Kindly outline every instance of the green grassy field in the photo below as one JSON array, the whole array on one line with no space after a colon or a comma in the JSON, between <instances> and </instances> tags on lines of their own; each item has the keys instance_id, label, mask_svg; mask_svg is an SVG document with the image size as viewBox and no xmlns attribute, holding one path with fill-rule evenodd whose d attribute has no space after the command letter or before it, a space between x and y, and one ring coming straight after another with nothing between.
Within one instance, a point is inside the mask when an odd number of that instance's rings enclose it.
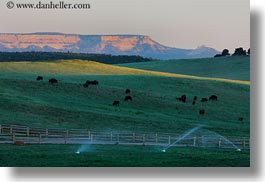
<instances>
[{"instance_id":1,"label":"green grassy field","mask_svg":"<svg viewBox=\"0 0 265 182\"><path fill-rule=\"evenodd\" d=\"M210 130L225 136L249 137L250 133L250 107L249 85L211 80L191 79L179 76L169 77L159 73L154 74L144 71L125 69L118 67L91 63L79 67L81 74L77 74L79 65L62 62L56 64L34 63L33 67L29 61L29 67L21 67L21 63L0 63L0 123L7 123L27 125L37 127L76 128L86 128L92 130L115 131L170 132L181 134L187 130L196 126L201 125ZM9 165L34 166L38 160L47 159L40 164L51 166L94 166L111 166L160 166L208 166L249 166L249 152L245 152L239 155L233 151L229 151L205 149L175 149L167 155L147 152L153 147L115 146L95 146L103 149L96 155L101 155L102 162L97 165L84 157L77 159L74 154L61 154L61 150L68 150L71 146L42 145L35 153L33 149L31 155L33 163L23 158L32 147L35 149L39 146L24 146L20 148L10 145L0 145L1 166ZM193 107L192 103L193 96L208 97L213 94L218 96L218 101L205 103L197 102ZM87 80L99 80L99 85L85 88L81 85ZM125 88L131 89L132 102L123 102ZM134 156L131 160L129 155L121 156L122 162L116 154L117 150L126 153L132 152ZM178 102L175 98L187 94L187 103ZM56 86L48 83L48 79L53 77L57 78L59 82ZM23 151L10 156L7 149ZM120 100L120 107L111 106L114 100ZM205 109L206 113L203 117L199 115L199 109ZM38 75L44 76L44 81L35 80ZM69 158L66 163L60 163L61 158ZM239 117L244 117L244 122L237 121ZM171 159L173 155L180 156L175 160ZM157 159L162 158L156 161L151 160L152 156ZM193 162L197 159L203 162ZM92 157L91 160L99 160ZM147 156L147 160L141 159ZM131 73L126 76L126 72ZM89 157L89 153L84 155Z\"/></svg>"},{"instance_id":2,"label":"green grassy field","mask_svg":"<svg viewBox=\"0 0 265 182\"><path fill-rule=\"evenodd\" d=\"M204 59L200 59L180 60L158 61L149 62L141 63L135 63L123 64L119 65L122 66L147 70L166 72L173 73L192 75L208 77L214 77L231 79L240 80L250 80L250 57L245 57L233 56L231 57L210 58Z\"/></svg>"},{"instance_id":3,"label":"green grassy field","mask_svg":"<svg viewBox=\"0 0 265 182\"><path fill-rule=\"evenodd\" d=\"M147 167L204 167L216 166L221 167L239 167L237 166L245 167L249 166L249 151L238 152L234 150L223 150L196 148L172 148L166 153L161 152L161 147L141 146L104 145L93 145L87 146L87 151L78 155L75 152L81 145L27 145L23 146L5 145L0 145L0 166L39 166L55 166L59 167L63 166L82 167L117 167L119 166L132 167L140 166Z\"/></svg>"},{"instance_id":4,"label":"green grassy field","mask_svg":"<svg viewBox=\"0 0 265 182\"><path fill-rule=\"evenodd\" d=\"M209 128L224 135L249 136L249 85L231 84L219 82L162 77L136 76L56 76L59 80L59 84L55 86L50 84L46 81L40 82L35 81L35 75L19 75L13 74L9 77L20 77L20 79L10 78L1 79L0 83L1 89L0 101L1 123L12 123L36 126L37 127L57 127L84 128L98 130L116 130L164 132L169 132L180 133L199 124L205 125ZM191 103L194 96L203 97L208 97L212 94L219 95L219 101L204 103L199 102L193 107ZM100 86L92 86L87 89L81 85L88 79L96 79L100 82ZM125 88L130 88L133 102L123 102ZM187 94L187 103L177 102L175 98L183 94ZM111 103L115 100L121 101L120 107L113 107ZM207 113L203 116L199 115L199 109L205 109ZM245 117L245 123L238 122L238 117Z\"/></svg>"}]
</instances>

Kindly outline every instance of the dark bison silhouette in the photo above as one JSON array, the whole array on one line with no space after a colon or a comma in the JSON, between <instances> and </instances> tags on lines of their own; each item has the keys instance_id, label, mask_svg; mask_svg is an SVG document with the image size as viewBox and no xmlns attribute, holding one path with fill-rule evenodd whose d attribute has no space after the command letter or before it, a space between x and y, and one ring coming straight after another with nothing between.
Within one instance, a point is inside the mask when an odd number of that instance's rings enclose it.
<instances>
[{"instance_id":1,"label":"dark bison silhouette","mask_svg":"<svg viewBox=\"0 0 265 182\"><path fill-rule=\"evenodd\" d=\"M202 97L201 102L207 102L209 100L207 98L203 98Z\"/></svg>"},{"instance_id":2,"label":"dark bison silhouette","mask_svg":"<svg viewBox=\"0 0 265 182\"><path fill-rule=\"evenodd\" d=\"M217 96L215 95L211 95L209 98L209 100L216 101L217 101Z\"/></svg>"},{"instance_id":3,"label":"dark bison silhouette","mask_svg":"<svg viewBox=\"0 0 265 182\"><path fill-rule=\"evenodd\" d=\"M177 99L177 100L182 102L185 103L186 101L186 95L182 95L181 97L175 99Z\"/></svg>"},{"instance_id":4,"label":"dark bison silhouette","mask_svg":"<svg viewBox=\"0 0 265 182\"><path fill-rule=\"evenodd\" d=\"M53 78L51 78L50 80L49 78L49 83L54 84L54 83L58 83L57 79Z\"/></svg>"},{"instance_id":5,"label":"dark bison silhouette","mask_svg":"<svg viewBox=\"0 0 265 182\"><path fill-rule=\"evenodd\" d=\"M194 96L193 100L195 100L193 101L197 100L197 96Z\"/></svg>"},{"instance_id":6,"label":"dark bison silhouette","mask_svg":"<svg viewBox=\"0 0 265 182\"><path fill-rule=\"evenodd\" d=\"M115 106L119 106L119 103L121 102L117 101L113 101L113 104L111 105Z\"/></svg>"},{"instance_id":7,"label":"dark bison silhouette","mask_svg":"<svg viewBox=\"0 0 265 182\"><path fill-rule=\"evenodd\" d=\"M86 82L84 85L83 83L83 87L88 88L88 84Z\"/></svg>"},{"instance_id":8,"label":"dark bison silhouette","mask_svg":"<svg viewBox=\"0 0 265 182\"><path fill-rule=\"evenodd\" d=\"M38 81L43 80L43 77L41 76L39 76L35 79Z\"/></svg>"},{"instance_id":9,"label":"dark bison silhouette","mask_svg":"<svg viewBox=\"0 0 265 182\"><path fill-rule=\"evenodd\" d=\"M88 80L87 79L86 84L91 85L99 85L99 82L96 80L92 81Z\"/></svg>"},{"instance_id":10,"label":"dark bison silhouette","mask_svg":"<svg viewBox=\"0 0 265 182\"><path fill-rule=\"evenodd\" d=\"M124 99L124 101L132 101L132 97L130 96L126 96Z\"/></svg>"},{"instance_id":11,"label":"dark bison silhouette","mask_svg":"<svg viewBox=\"0 0 265 182\"><path fill-rule=\"evenodd\" d=\"M197 103L194 101L193 100L192 105L195 105Z\"/></svg>"},{"instance_id":12,"label":"dark bison silhouette","mask_svg":"<svg viewBox=\"0 0 265 182\"><path fill-rule=\"evenodd\" d=\"M239 117L238 120L242 122L243 121L243 117Z\"/></svg>"},{"instance_id":13,"label":"dark bison silhouette","mask_svg":"<svg viewBox=\"0 0 265 182\"><path fill-rule=\"evenodd\" d=\"M205 110L204 109L200 109L199 112L200 115L204 115L205 114Z\"/></svg>"},{"instance_id":14,"label":"dark bison silhouette","mask_svg":"<svg viewBox=\"0 0 265 182\"><path fill-rule=\"evenodd\" d=\"M130 92L130 89L126 89L125 92L125 94L130 94L131 90Z\"/></svg>"}]
</instances>

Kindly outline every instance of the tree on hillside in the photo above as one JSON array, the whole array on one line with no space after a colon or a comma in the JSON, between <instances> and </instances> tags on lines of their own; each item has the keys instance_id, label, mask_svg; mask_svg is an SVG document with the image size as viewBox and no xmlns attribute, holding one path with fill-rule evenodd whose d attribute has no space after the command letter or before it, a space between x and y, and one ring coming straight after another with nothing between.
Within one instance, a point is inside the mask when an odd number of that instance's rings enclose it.
<instances>
[{"instance_id":1,"label":"tree on hillside","mask_svg":"<svg viewBox=\"0 0 265 182\"><path fill-rule=\"evenodd\" d=\"M250 47L247 52L248 55L250 55Z\"/></svg>"},{"instance_id":2,"label":"tree on hillside","mask_svg":"<svg viewBox=\"0 0 265 182\"><path fill-rule=\"evenodd\" d=\"M230 56L229 50L228 49L224 49L222 52L222 56Z\"/></svg>"},{"instance_id":3,"label":"tree on hillside","mask_svg":"<svg viewBox=\"0 0 265 182\"><path fill-rule=\"evenodd\" d=\"M236 48L234 53L233 56L246 56L246 50L244 50L241 46L240 48Z\"/></svg>"},{"instance_id":4,"label":"tree on hillside","mask_svg":"<svg viewBox=\"0 0 265 182\"><path fill-rule=\"evenodd\" d=\"M217 54L213 57L221 57L226 56L230 56L229 50L228 49L224 49L221 54Z\"/></svg>"}]
</instances>

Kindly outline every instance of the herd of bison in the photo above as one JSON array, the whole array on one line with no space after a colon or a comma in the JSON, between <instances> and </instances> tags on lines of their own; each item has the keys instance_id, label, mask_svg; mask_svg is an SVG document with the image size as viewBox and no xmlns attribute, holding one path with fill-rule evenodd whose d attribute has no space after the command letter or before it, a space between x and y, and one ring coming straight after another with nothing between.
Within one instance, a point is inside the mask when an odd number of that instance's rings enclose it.
<instances>
[{"instance_id":1,"label":"herd of bison","mask_svg":"<svg viewBox=\"0 0 265 182\"><path fill-rule=\"evenodd\" d=\"M216 95L212 95L208 98L202 98L199 100L197 96L194 96L193 98L192 105L195 105L197 101L204 102L211 101L215 101L215 103L218 99L218 97ZM96 80L92 80L94 81L87 80L83 85L83 87L88 88L90 84L91 85L99 85L99 82ZM130 89L126 89L125 91L125 95L124 100L125 102L130 101L132 101L132 96L130 96ZM187 103L187 96L185 95L180 96L182 97L177 97L176 100L180 102ZM58 80L54 78L50 78L52 79L49 79L49 83L52 84L57 84L58 82ZM205 109L199 109L199 114L202 116L206 114ZM112 104L114 106L119 106L120 102L121 101L115 100L114 100ZM35 79L38 81L44 80L43 79L43 77L41 76L39 76ZM243 120L243 117L239 117L238 119L242 124ZM175 108L178 109L178 107Z\"/></svg>"}]
</instances>

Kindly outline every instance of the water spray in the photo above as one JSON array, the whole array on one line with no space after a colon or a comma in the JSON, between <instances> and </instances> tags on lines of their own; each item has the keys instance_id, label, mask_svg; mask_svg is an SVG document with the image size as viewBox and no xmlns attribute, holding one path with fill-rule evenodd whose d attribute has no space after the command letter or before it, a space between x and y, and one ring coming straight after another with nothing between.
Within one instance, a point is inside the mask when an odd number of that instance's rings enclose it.
<instances>
[{"instance_id":1,"label":"water spray","mask_svg":"<svg viewBox=\"0 0 265 182\"><path fill-rule=\"evenodd\" d=\"M86 144L85 145L81 145L75 153L76 155L77 153L77 155L82 153L85 152L89 151L89 149L90 145Z\"/></svg>"},{"instance_id":2,"label":"water spray","mask_svg":"<svg viewBox=\"0 0 265 182\"><path fill-rule=\"evenodd\" d=\"M177 140L171 144L170 144L163 149L162 148L162 152L166 152L167 150L168 149L173 146L177 143L184 139L185 138L201 128L203 126L199 125L201 126L198 126L194 128L193 128L177 138Z\"/></svg>"},{"instance_id":3,"label":"water spray","mask_svg":"<svg viewBox=\"0 0 265 182\"><path fill-rule=\"evenodd\" d=\"M241 152L241 149L228 139L225 137L215 132L207 130L210 132L216 135L221 138L228 143L233 146L236 150L236 151Z\"/></svg>"}]
</instances>

